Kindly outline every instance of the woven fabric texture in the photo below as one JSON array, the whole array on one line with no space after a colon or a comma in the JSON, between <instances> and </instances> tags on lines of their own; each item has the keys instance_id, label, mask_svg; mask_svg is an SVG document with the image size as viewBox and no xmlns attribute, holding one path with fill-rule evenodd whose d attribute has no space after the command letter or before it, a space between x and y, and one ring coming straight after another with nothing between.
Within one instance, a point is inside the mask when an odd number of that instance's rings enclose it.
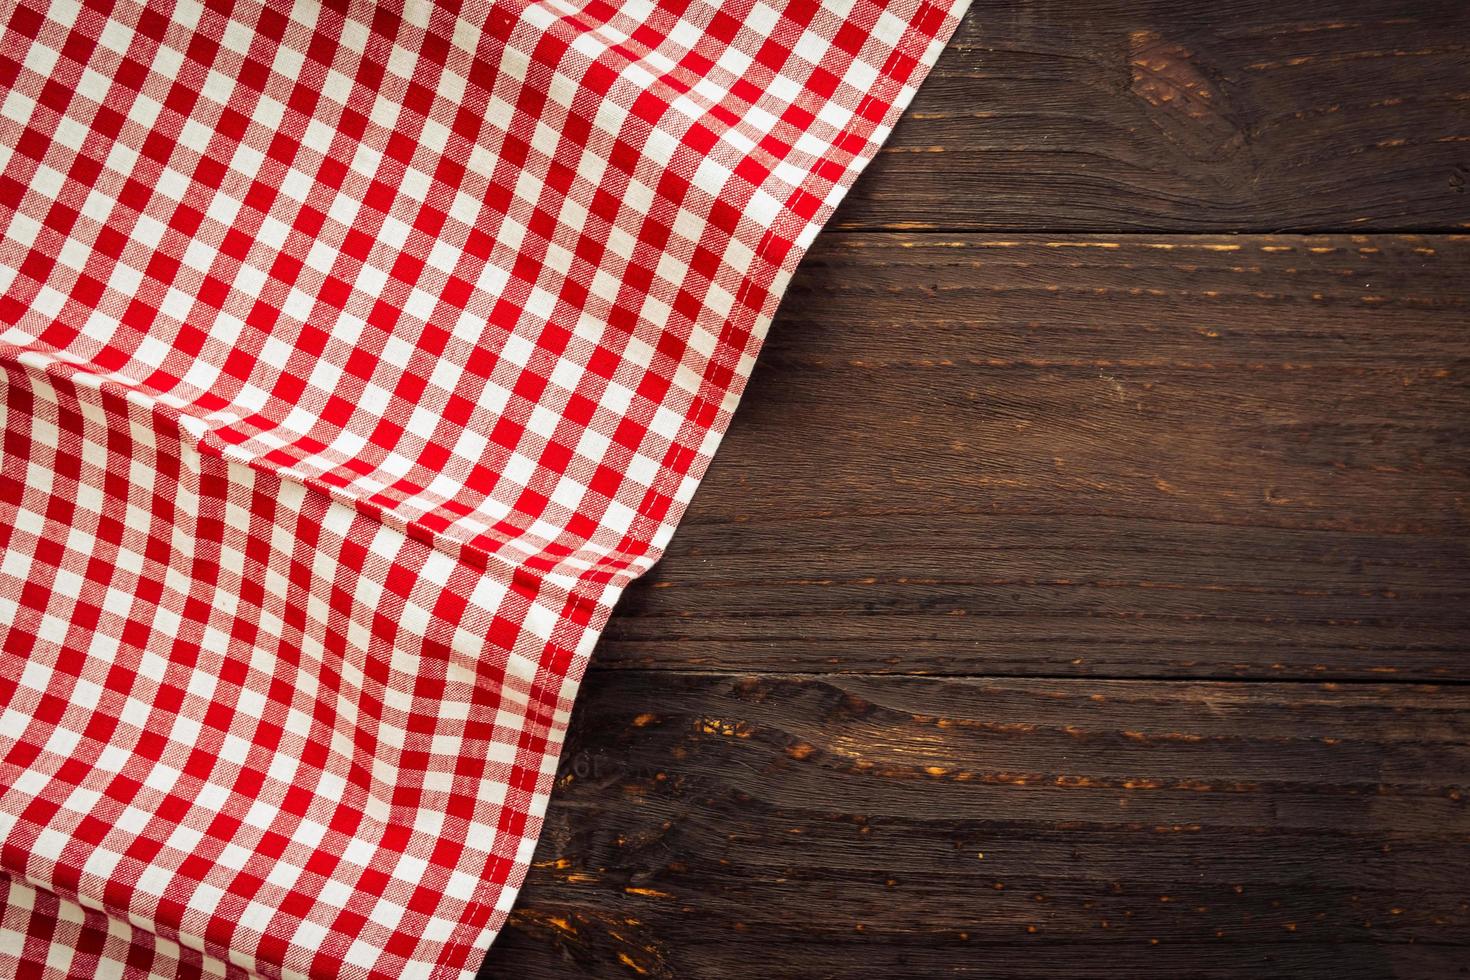
<instances>
[{"instance_id":1,"label":"woven fabric texture","mask_svg":"<svg viewBox=\"0 0 1470 980\"><path fill-rule=\"evenodd\" d=\"M0 403L3 418L0 553L0 975L444 978L472 973L509 910L533 854L573 697L596 638L621 590L660 556L725 430L786 282L807 245L887 134L956 25L960 5L946 0L822 0L408 4L12 0L0 3Z\"/></svg>"}]
</instances>

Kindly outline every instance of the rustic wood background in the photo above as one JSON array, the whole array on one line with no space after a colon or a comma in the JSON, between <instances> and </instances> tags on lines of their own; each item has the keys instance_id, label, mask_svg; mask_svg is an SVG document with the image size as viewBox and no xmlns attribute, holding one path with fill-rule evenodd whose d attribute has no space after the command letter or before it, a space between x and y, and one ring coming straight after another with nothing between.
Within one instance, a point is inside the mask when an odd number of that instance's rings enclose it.
<instances>
[{"instance_id":1,"label":"rustic wood background","mask_svg":"<svg viewBox=\"0 0 1470 980\"><path fill-rule=\"evenodd\" d=\"M901 125L800 269L728 439L664 561L623 600L588 674L534 871L482 976L703 978L1464 977L1470 972L1470 255L1470 95L1470 6L1447 2L980 0Z\"/></svg>"}]
</instances>

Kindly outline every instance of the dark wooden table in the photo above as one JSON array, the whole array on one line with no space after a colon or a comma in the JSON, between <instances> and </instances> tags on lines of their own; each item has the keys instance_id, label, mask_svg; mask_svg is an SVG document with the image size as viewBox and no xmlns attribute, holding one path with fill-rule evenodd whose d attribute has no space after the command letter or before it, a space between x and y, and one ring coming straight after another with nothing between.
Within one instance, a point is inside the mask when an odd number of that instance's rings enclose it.
<instances>
[{"instance_id":1,"label":"dark wooden table","mask_svg":"<svg viewBox=\"0 0 1470 980\"><path fill-rule=\"evenodd\" d=\"M623 600L588 673L535 869L484 976L710 978L1461 977L1470 969L1470 235L1470 8L1463 2L997 0L978 3L896 133L802 265L727 441L664 561Z\"/></svg>"}]
</instances>

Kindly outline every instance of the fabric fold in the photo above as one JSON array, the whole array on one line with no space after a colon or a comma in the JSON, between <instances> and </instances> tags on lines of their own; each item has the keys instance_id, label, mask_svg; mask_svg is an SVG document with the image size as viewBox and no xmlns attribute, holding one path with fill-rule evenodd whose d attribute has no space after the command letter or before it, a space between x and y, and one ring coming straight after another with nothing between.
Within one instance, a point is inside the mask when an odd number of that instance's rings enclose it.
<instances>
[{"instance_id":1,"label":"fabric fold","mask_svg":"<svg viewBox=\"0 0 1470 980\"><path fill-rule=\"evenodd\" d=\"M0 494L0 973L31 976L438 977L472 975L511 907L534 852L573 698L596 639L622 589L658 559L717 449L792 270L859 171L872 158L958 23L964 0L734 2L198 3L13 0L0 9L0 361L4 430Z\"/></svg>"}]
</instances>

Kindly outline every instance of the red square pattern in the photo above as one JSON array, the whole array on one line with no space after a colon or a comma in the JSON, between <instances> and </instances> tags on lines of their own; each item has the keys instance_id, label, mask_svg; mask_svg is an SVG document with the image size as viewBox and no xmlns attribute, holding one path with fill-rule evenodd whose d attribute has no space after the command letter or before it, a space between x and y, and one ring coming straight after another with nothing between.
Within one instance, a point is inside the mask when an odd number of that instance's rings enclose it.
<instances>
[{"instance_id":1,"label":"red square pattern","mask_svg":"<svg viewBox=\"0 0 1470 980\"><path fill-rule=\"evenodd\" d=\"M0 462L0 975L443 978L471 973L508 912L534 851L575 689L616 597L665 547L728 423L781 294L806 246L890 130L961 16L962 0L579 0L431 3L16 0L0 6Z\"/></svg>"}]
</instances>

